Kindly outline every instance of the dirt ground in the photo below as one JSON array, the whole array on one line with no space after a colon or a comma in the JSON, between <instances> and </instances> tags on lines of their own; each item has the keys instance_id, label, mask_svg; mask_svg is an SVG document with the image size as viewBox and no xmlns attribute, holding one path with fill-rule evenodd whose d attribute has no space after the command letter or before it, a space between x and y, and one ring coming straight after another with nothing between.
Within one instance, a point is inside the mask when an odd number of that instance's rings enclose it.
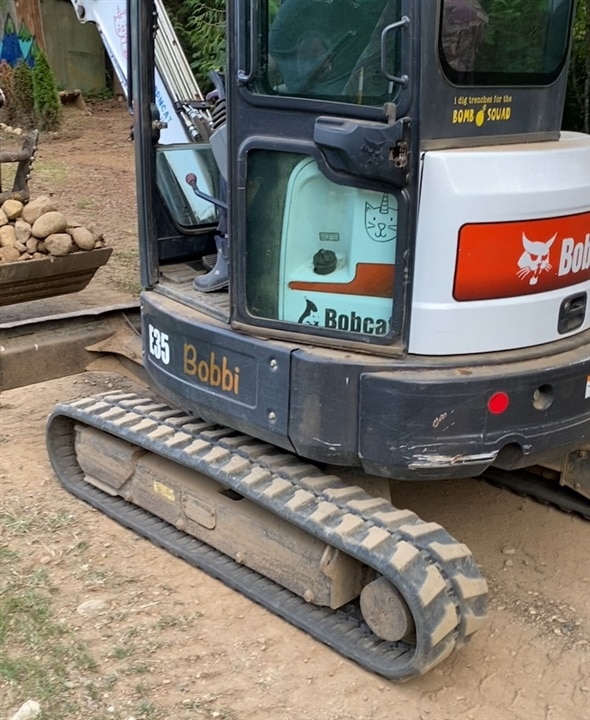
<instances>
[{"instance_id":1,"label":"dirt ground","mask_svg":"<svg viewBox=\"0 0 590 720\"><path fill-rule=\"evenodd\" d=\"M587 720L590 716L590 564L588 560L589 524L583 520L476 481L394 485L394 504L416 510L425 520L436 520L471 548L490 584L490 621L467 646L424 677L399 686L363 670L227 588L102 516L62 490L49 465L44 444L44 423L54 403L127 383L116 376L91 373L4 392L0 398L1 572L2 587L34 582L50 596L53 618L64 634L58 642L67 646L53 672L58 680L46 697L36 697L28 678L0 674L0 718L8 720L27 699L39 699L44 719L126 720L207 718L291 720ZM68 111L64 128L54 136L42 138L32 181L33 195L52 192L65 215L97 224L115 250L113 261L97 275L81 298L69 297L67 307L129 299L138 288L132 146L128 139L129 119L123 106L113 103L92 108L91 114ZM40 663L54 654L57 640L50 635L30 652L30 660Z\"/></svg>"}]
</instances>

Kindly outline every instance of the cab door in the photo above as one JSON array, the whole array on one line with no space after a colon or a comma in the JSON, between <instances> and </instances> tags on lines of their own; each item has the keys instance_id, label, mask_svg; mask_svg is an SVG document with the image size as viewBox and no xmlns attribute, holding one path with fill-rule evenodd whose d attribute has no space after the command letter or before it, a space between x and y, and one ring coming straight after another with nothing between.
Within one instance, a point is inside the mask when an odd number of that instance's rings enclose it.
<instances>
[{"instance_id":1,"label":"cab door","mask_svg":"<svg viewBox=\"0 0 590 720\"><path fill-rule=\"evenodd\" d=\"M405 0L240 0L229 4L228 140L233 323L275 336L296 334L315 343L339 344L374 343L400 352L405 344L411 241L415 220L416 146L411 127L413 84L417 75L413 51L418 23Z\"/></svg>"}]
</instances>

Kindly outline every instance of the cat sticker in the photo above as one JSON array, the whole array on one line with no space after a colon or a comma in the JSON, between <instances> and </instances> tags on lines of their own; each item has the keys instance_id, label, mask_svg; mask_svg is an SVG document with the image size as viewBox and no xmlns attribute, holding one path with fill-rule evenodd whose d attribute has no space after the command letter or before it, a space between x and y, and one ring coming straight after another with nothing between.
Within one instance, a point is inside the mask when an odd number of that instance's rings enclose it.
<instances>
[{"instance_id":1,"label":"cat sticker","mask_svg":"<svg viewBox=\"0 0 590 720\"><path fill-rule=\"evenodd\" d=\"M371 239L376 242L389 242L395 239L396 235L397 217L397 208L390 205L390 200L389 195L383 194L380 206L373 206L369 202L365 202L365 228L367 233Z\"/></svg>"},{"instance_id":2,"label":"cat sticker","mask_svg":"<svg viewBox=\"0 0 590 720\"><path fill-rule=\"evenodd\" d=\"M518 262L519 269L517 273L518 277L522 279L528 278L528 285L536 285L542 272L548 272L552 269L552 265L550 261L550 250L558 234L555 234L551 239L544 242L529 240L523 231L522 236L522 242L524 250Z\"/></svg>"}]
</instances>

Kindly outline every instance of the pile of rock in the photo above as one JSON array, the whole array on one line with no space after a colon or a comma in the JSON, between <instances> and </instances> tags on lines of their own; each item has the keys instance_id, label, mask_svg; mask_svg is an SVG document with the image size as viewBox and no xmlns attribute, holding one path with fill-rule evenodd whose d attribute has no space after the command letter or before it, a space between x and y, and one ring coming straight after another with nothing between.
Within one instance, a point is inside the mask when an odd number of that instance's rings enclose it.
<instances>
[{"instance_id":1,"label":"pile of rock","mask_svg":"<svg viewBox=\"0 0 590 720\"><path fill-rule=\"evenodd\" d=\"M11 199L5 201L0 208L0 263L4 263L64 256L74 252L91 250L105 246L104 238L93 227L69 222L63 214L57 211L54 201L47 196L41 196L27 204Z\"/></svg>"}]
</instances>

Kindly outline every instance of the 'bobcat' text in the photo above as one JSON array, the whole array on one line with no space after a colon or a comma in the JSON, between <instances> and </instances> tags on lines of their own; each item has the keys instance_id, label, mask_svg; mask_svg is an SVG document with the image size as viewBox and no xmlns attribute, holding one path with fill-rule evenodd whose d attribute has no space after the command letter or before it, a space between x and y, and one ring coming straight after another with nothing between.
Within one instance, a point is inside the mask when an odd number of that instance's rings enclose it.
<instances>
[{"instance_id":1,"label":"'bobcat' text","mask_svg":"<svg viewBox=\"0 0 590 720\"><path fill-rule=\"evenodd\" d=\"M590 269L590 233L587 233L584 241L576 243L573 238L567 238L563 240L561 248L561 254L558 275L561 276Z\"/></svg>"}]
</instances>

